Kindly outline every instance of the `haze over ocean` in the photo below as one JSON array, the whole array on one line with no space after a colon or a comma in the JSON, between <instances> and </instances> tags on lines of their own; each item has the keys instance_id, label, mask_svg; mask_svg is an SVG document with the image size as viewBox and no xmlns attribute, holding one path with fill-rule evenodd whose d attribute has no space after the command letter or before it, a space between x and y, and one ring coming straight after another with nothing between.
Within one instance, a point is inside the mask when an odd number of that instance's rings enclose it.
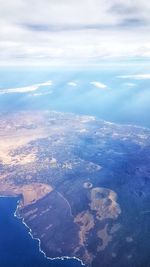
<instances>
[{"instance_id":1,"label":"haze over ocean","mask_svg":"<svg viewBox=\"0 0 150 267\"><path fill-rule=\"evenodd\" d=\"M6 68L0 69L0 112L11 111L37 109L44 109L55 110L65 112L71 112L79 114L87 114L95 116L100 119L111 121L118 123L135 124L146 127L150 127L149 115L150 109L149 101L150 97L149 83L150 79L150 75L148 71L148 66L143 66L143 70L133 64L126 67L124 65L105 65L95 69L87 68L78 69L74 68L46 68L42 69L36 68Z\"/></svg>"}]
</instances>

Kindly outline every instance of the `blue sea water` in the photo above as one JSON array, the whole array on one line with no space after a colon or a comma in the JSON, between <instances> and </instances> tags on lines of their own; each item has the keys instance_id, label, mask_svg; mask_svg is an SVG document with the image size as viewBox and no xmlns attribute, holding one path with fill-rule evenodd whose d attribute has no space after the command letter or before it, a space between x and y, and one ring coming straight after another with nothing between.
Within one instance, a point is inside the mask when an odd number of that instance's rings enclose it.
<instances>
[{"instance_id":1,"label":"blue sea water","mask_svg":"<svg viewBox=\"0 0 150 267\"><path fill-rule=\"evenodd\" d=\"M0 197L0 267L81 267L80 261L72 260L47 260L41 252L39 252L39 246L37 240L33 240L29 234L28 235L28 230L19 218L14 217L14 213L16 209L18 199L10 197Z\"/></svg>"}]
</instances>

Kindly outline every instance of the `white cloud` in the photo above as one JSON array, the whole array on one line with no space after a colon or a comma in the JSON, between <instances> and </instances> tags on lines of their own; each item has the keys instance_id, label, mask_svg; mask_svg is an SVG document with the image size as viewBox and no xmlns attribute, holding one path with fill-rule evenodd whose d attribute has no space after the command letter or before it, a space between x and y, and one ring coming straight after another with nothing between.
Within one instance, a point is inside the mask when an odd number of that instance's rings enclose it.
<instances>
[{"instance_id":1,"label":"white cloud","mask_svg":"<svg viewBox=\"0 0 150 267\"><path fill-rule=\"evenodd\" d=\"M48 91L50 92L46 92L36 93L30 94L31 97L34 96L36 97L37 96L49 95L53 93L52 91Z\"/></svg>"},{"instance_id":2,"label":"white cloud","mask_svg":"<svg viewBox=\"0 0 150 267\"><path fill-rule=\"evenodd\" d=\"M137 58L141 57L146 58L150 58L150 35L148 33L150 29L150 2L146 0L130 0L126 1L122 0L110 0L106 1L102 0L63 0L59 1L53 0L0 0L0 60L1 64L13 63L18 62L39 64L43 63L58 64L63 63L93 63L101 62L102 59Z\"/></svg>"},{"instance_id":3,"label":"white cloud","mask_svg":"<svg viewBox=\"0 0 150 267\"><path fill-rule=\"evenodd\" d=\"M51 86L52 85L52 81L46 81L48 82L40 83L24 87L12 88L4 89L0 89L0 94L4 94L15 93L26 93L33 92L37 90L41 87L47 86Z\"/></svg>"},{"instance_id":4,"label":"white cloud","mask_svg":"<svg viewBox=\"0 0 150 267\"><path fill-rule=\"evenodd\" d=\"M73 87L77 87L78 83L77 85L77 82L71 81L67 83L67 85Z\"/></svg>"},{"instance_id":5,"label":"white cloud","mask_svg":"<svg viewBox=\"0 0 150 267\"><path fill-rule=\"evenodd\" d=\"M137 84L128 82L123 84L126 86L132 88L132 87L136 87L136 85Z\"/></svg>"},{"instance_id":6,"label":"white cloud","mask_svg":"<svg viewBox=\"0 0 150 267\"><path fill-rule=\"evenodd\" d=\"M149 80L150 78L150 74L135 74L133 75L122 75L117 77L119 78L126 79L141 80Z\"/></svg>"},{"instance_id":7,"label":"white cloud","mask_svg":"<svg viewBox=\"0 0 150 267\"><path fill-rule=\"evenodd\" d=\"M98 88L102 89L106 89L107 88L107 84L106 86L105 84L98 81L93 81L91 82L90 83L90 84Z\"/></svg>"}]
</instances>

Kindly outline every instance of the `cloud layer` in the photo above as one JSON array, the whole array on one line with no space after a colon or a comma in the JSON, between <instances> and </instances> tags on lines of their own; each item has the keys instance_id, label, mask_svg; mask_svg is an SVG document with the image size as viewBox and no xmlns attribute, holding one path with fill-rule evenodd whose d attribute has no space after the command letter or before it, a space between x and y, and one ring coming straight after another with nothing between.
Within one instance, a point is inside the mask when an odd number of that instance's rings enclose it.
<instances>
[{"instance_id":1,"label":"cloud layer","mask_svg":"<svg viewBox=\"0 0 150 267\"><path fill-rule=\"evenodd\" d=\"M48 82L40 83L36 84L23 87L13 88L4 89L0 89L0 94L4 94L15 93L30 93L35 91L42 87L49 86L53 85L52 84L52 81L46 81Z\"/></svg>"},{"instance_id":2,"label":"cloud layer","mask_svg":"<svg viewBox=\"0 0 150 267\"><path fill-rule=\"evenodd\" d=\"M104 89L108 88L107 87L107 85L105 85L105 84L98 81L93 81L89 83L97 88Z\"/></svg>"},{"instance_id":3,"label":"cloud layer","mask_svg":"<svg viewBox=\"0 0 150 267\"><path fill-rule=\"evenodd\" d=\"M50 94L52 93L52 90L49 90L45 92L42 89L42 92L34 92L37 91L39 89L43 88L41 87L47 88L47 86L53 86L55 85L53 81L51 80L44 82L30 85L23 87L12 88L0 89L0 94L4 94L21 93L32 93L32 97L33 95L36 96ZM97 88L102 89L106 89L108 88L107 85L99 81L92 81L88 83L91 85ZM80 83L80 81L78 81L78 83L74 81L69 81L64 85L71 87L77 87Z\"/></svg>"},{"instance_id":4,"label":"cloud layer","mask_svg":"<svg viewBox=\"0 0 150 267\"><path fill-rule=\"evenodd\" d=\"M119 78L126 79L141 80L149 80L150 78L150 74L146 73L148 74L137 74L127 75L123 75L119 76Z\"/></svg>"},{"instance_id":5,"label":"cloud layer","mask_svg":"<svg viewBox=\"0 0 150 267\"><path fill-rule=\"evenodd\" d=\"M139 58L150 59L150 35L148 34L150 27L150 2L145 0L130 0L126 1L122 0L107 0L109 1L99 0L46 0L41 1L39 0L0 0L0 61L5 64L18 62L27 63L44 64L83 63L89 62L98 63L104 59L120 59L131 58L135 59Z\"/></svg>"}]
</instances>

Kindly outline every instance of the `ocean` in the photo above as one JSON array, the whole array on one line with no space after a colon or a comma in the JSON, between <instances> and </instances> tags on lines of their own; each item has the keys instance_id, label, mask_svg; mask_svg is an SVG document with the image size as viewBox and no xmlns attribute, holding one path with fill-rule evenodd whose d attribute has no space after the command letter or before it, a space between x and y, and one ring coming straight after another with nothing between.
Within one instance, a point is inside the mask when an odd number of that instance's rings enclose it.
<instances>
[{"instance_id":1,"label":"ocean","mask_svg":"<svg viewBox=\"0 0 150 267\"><path fill-rule=\"evenodd\" d=\"M28 232L27 227L23 224L21 220L14 216L14 213L16 209L18 200L17 198L9 197L0 197L0 266L3 267L81 267L81 263L76 260L66 259L68 260L49 260L45 258L43 254L39 250L39 241L32 239Z\"/></svg>"}]
</instances>

